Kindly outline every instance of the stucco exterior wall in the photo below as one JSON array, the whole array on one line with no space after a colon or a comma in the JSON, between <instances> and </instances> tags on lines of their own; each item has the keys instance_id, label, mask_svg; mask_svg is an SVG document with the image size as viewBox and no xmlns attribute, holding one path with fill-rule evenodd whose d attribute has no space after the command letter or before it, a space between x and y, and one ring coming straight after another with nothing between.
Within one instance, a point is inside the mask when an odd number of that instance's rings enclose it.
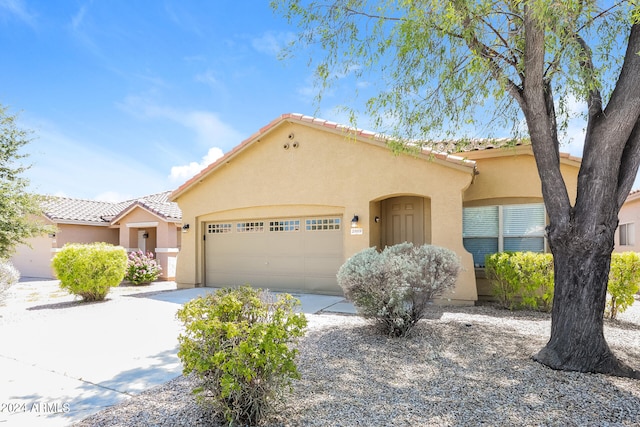
<instances>
[{"instance_id":1,"label":"stucco exterior wall","mask_svg":"<svg viewBox=\"0 0 640 427\"><path fill-rule=\"evenodd\" d=\"M83 225L69 224L58 224L54 242L54 248L61 248L68 243L78 243L87 244L97 242L103 242L115 245L119 245L118 231L104 226Z\"/></svg>"},{"instance_id":2,"label":"stucco exterior wall","mask_svg":"<svg viewBox=\"0 0 640 427\"><path fill-rule=\"evenodd\" d=\"M465 153L465 157L477 162L478 173L473 182L464 193L465 206L480 206L484 204L502 204L508 201L512 203L533 203L542 201L541 183L532 151L530 146L517 146L519 147L485 150ZM561 172L564 178L570 200L574 203L577 191L577 177L579 169L579 161L563 160L561 164Z\"/></svg>"},{"instance_id":3,"label":"stucco exterior wall","mask_svg":"<svg viewBox=\"0 0 640 427\"><path fill-rule=\"evenodd\" d=\"M379 231L375 230L376 202L393 196L410 195L429 198L431 230L428 230L430 243L454 250L461 258L466 271L460 277L455 292L444 298L462 302L476 301L475 280L471 255L464 250L462 243L462 192L471 184L472 168L437 160L429 160L408 155L394 155L384 146L345 137L342 133L289 122L283 122L195 183L175 199L183 212L183 224L189 224L189 231L183 234L181 251L178 260L177 282L181 286L203 285L203 223L214 220L251 219L266 217L286 217L310 215L342 215L345 226L343 230L343 255L345 259L370 245L371 241L379 238ZM359 224L363 231L362 235L351 235L348 224L354 214L359 216ZM298 142L297 148L293 148L292 142Z\"/></svg>"},{"instance_id":4,"label":"stucco exterior wall","mask_svg":"<svg viewBox=\"0 0 640 427\"><path fill-rule=\"evenodd\" d=\"M615 243L614 252L625 252L629 251L636 252L640 252L640 193L635 193L630 196L622 207L618 216L620 222L615 234ZM632 223L633 231L632 241L626 243L633 243L626 245L621 245L620 240L620 225L627 225Z\"/></svg>"}]
</instances>

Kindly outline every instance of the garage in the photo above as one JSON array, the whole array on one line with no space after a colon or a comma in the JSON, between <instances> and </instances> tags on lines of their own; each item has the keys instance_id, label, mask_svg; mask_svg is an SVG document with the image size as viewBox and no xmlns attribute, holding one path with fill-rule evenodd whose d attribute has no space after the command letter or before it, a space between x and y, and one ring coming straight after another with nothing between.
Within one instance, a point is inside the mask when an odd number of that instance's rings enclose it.
<instances>
[{"instance_id":1,"label":"garage","mask_svg":"<svg viewBox=\"0 0 640 427\"><path fill-rule=\"evenodd\" d=\"M277 218L211 222L205 224L205 281L208 286L216 287L249 284L253 286L277 290L297 290L336 294L342 293L336 282L336 274L343 261L343 220L341 216L319 216L315 217Z\"/></svg>"}]
</instances>

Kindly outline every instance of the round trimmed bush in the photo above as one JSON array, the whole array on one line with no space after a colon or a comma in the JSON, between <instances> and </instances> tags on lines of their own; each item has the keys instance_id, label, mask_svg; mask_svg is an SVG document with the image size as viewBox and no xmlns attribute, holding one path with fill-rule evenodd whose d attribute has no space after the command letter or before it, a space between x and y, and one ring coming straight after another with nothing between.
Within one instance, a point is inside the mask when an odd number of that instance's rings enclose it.
<instances>
[{"instance_id":1,"label":"round trimmed bush","mask_svg":"<svg viewBox=\"0 0 640 427\"><path fill-rule=\"evenodd\" d=\"M86 301L99 301L104 300L111 287L118 286L122 281L126 273L127 261L126 251L123 247L115 246L105 243L95 243L93 244L67 244L57 253L52 262L55 273L60 282L60 287L75 295L79 296Z\"/></svg>"},{"instance_id":2,"label":"round trimmed bush","mask_svg":"<svg viewBox=\"0 0 640 427\"><path fill-rule=\"evenodd\" d=\"M416 246L407 242L387 247L380 253L374 248L368 248L352 256L338 271L337 279L344 292L346 298L352 302L361 316L375 321L382 333L397 337L406 336L419 320L424 317L430 301L453 287L461 268L457 255L449 249L430 245Z\"/></svg>"}]
</instances>

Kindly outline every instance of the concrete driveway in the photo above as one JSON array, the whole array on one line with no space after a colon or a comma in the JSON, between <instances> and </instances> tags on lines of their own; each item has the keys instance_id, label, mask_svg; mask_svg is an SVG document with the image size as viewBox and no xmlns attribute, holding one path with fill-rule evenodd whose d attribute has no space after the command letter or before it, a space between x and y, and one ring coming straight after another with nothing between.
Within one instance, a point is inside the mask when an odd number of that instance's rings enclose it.
<instances>
[{"instance_id":1,"label":"concrete driveway","mask_svg":"<svg viewBox=\"0 0 640 427\"><path fill-rule=\"evenodd\" d=\"M0 388L0 426L66 426L140 392L181 375L182 366L177 356L177 339L182 327L175 317L176 312L183 303L214 289L204 288L177 290L174 282L157 282L145 287L123 286L112 289L106 301L98 303L81 303L59 289L57 281L33 281L25 280L11 288L0 302L0 369L2 381ZM302 301L302 310L309 314L321 311L345 313L354 313L353 306L340 297L303 294L295 294Z\"/></svg>"}]
</instances>

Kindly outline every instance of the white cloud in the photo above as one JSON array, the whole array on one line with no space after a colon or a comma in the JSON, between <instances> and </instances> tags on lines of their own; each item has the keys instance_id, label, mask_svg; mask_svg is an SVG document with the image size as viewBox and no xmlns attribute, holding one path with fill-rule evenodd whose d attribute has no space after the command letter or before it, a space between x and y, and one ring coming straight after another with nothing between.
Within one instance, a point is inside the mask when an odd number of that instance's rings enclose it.
<instances>
[{"instance_id":1,"label":"white cloud","mask_svg":"<svg viewBox=\"0 0 640 427\"><path fill-rule=\"evenodd\" d=\"M0 0L0 9L4 9L34 29L36 26L36 16L28 11L25 1L21 0Z\"/></svg>"},{"instance_id":2,"label":"white cloud","mask_svg":"<svg viewBox=\"0 0 640 427\"><path fill-rule=\"evenodd\" d=\"M42 194L56 195L76 198L120 201L171 189L171 184L163 173L149 165L128 156L126 152L115 152L106 147L100 147L86 140L69 137L54 124L38 120L38 124L28 123L23 127L35 130L36 138L27 146L31 156L27 159L33 166L24 174L31 182L31 191Z\"/></svg>"},{"instance_id":3,"label":"white cloud","mask_svg":"<svg viewBox=\"0 0 640 427\"><path fill-rule=\"evenodd\" d=\"M223 156L223 151L217 147L212 147L199 163L197 162L191 162L187 165L173 166L170 173L169 178L172 182L182 182L186 181Z\"/></svg>"},{"instance_id":4,"label":"white cloud","mask_svg":"<svg viewBox=\"0 0 640 427\"><path fill-rule=\"evenodd\" d=\"M292 42L295 41L297 36L291 32L280 32L268 31L261 36L253 39L251 43L254 49L259 52L270 55L277 56L281 53L284 48Z\"/></svg>"},{"instance_id":5,"label":"white cloud","mask_svg":"<svg viewBox=\"0 0 640 427\"><path fill-rule=\"evenodd\" d=\"M234 146L242 140L241 134L221 120L218 115L212 112L196 110L181 110L156 104L150 100L137 96L128 96L119 106L125 111L135 116L139 117L155 119L167 119L179 124L193 131L196 135L196 139L199 144L204 147L218 146L221 147L230 147Z\"/></svg>"}]
</instances>

